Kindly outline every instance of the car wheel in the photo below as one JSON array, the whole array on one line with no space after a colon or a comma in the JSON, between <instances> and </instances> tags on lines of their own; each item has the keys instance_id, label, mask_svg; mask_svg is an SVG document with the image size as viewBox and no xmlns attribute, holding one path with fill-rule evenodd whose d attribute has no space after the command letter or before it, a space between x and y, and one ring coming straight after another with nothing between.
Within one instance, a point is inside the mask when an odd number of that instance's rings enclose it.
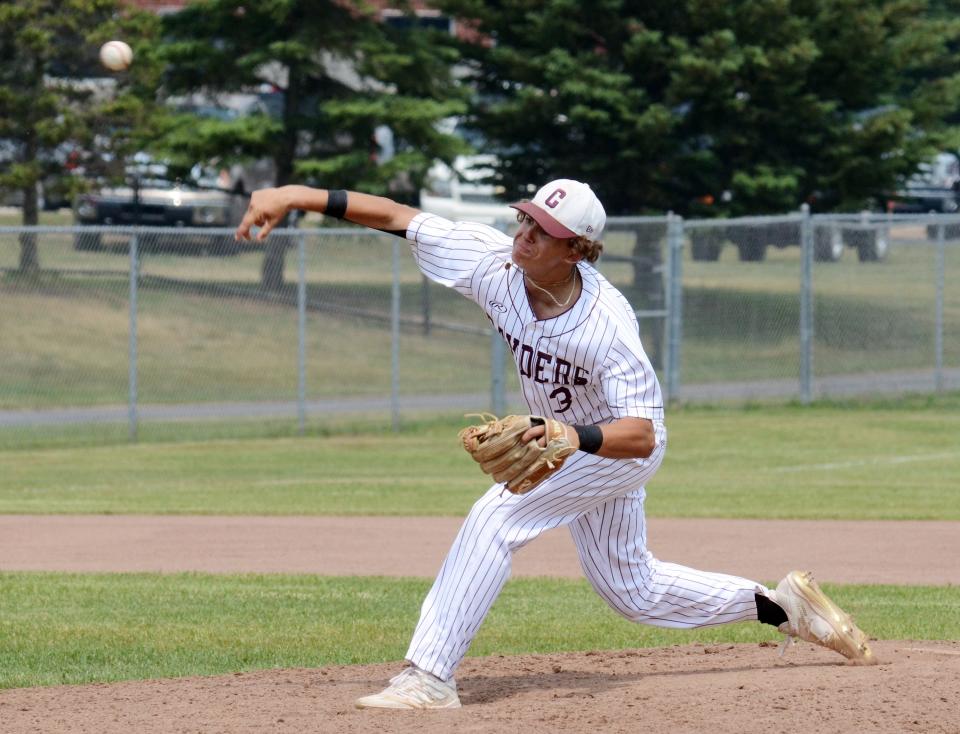
<instances>
[{"instance_id":1,"label":"car wheel","mask_svg":"<svg viewBox=\"0 0 960 734\"><path fill-rule=\"evenodd\" d=\"M753 241L751 242L742 242L737 245L739 253L739 260L747 262L758 262L764 260L766 253L767 245L762 242Z\"/></svg>"},{"instance_id":2,"label":"car wheel","mask_svg":"<svg viewBox=\"0 0 960 734\"><path fill-rule=\"evenodd\" d=\"M888 231L878 229L871 232L865 232L862 241L857 245L858 255L859 262L875 262L884 260L888 254L889 246Z\"/></svg>"},{"instance_id":3,"label":"car wheel","mask_svg":"<svg viewBox=\"0 0 960 734\"><path fill-rule=\"evenodd\" d=\"M824 262L838 262L842 257L845 246L841 232L837 227L819 227L815 229L814 238L814 260Z\"/></svg>"},{"instance_id":4,"label":"car wheel","mask_svg":"<svg viewBox=\"0 0 960 734\"><path fill-rule=\"evenodd\" d=\"M708 230L691 233L691 251L692 259L696 261L718 261L722 246L722 240L723 236L721 230L709 229Z\"/></svg>"},{"instance_id":5,"label":"car wheel","mask_svg":"<svg viewBox=\"0 0 960 734\"><path fill-rule=\"evenodd\" d=\"M78 251L99 251L103 249L102 239L100 233L86 232L79 232L74 235L74 249Z\"/></svg>"},{"instance_id":6,"label":"car wheel","mask_svg":"<svg viewBox=\"0 0 960 734\"><path fill-rule=\"evenodd\" d=\"M927 239L936 242L938 235L937 229L941 226L943 227L945 240L955 240L960 239L960 225L956 224L948 224L944 225L927 225Z\"/></svg>"}]
</instances>

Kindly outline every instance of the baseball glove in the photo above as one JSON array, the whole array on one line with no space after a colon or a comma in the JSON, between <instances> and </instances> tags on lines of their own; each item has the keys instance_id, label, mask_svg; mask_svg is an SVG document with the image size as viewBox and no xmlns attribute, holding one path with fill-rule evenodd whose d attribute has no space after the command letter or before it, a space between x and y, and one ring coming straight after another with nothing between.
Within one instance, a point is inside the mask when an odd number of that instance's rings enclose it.
<instances>
[{"instance_id":1,"label":"baseball glove","mask_svg":"<svg viewBox=\"0 0 960 734\"><path fill-rule=\"evenodd\" d=\"M486 419L486 423L468 427L459 432L459 436L465 449L495 481L504 483L511 493L522 494L530 491L562 466L566 458L576 450L567 439L564 425L555 419L529 415L509 415L501 419L491 416L480 416ZM522 436L530 427L538 425L545 426L545 446L540 446L538 440L522 443Z\"/></svg>"}]
</instances>

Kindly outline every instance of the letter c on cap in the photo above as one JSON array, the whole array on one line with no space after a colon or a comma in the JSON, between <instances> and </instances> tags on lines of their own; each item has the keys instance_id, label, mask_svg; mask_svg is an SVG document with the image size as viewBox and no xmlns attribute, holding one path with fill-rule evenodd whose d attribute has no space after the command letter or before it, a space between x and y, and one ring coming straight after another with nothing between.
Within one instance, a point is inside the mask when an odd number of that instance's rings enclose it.
<instances>
[{"instance_id":1,"label":"letter c on cap","mask_svg":"<svg viewBox=\"0 0 960 734\"><path fill-rule=\"evenodd\" d=\"M555 189L545 200L545 204L551 208L556 208L562 199L566 197L566 192L562 189Z\"/></svg>"}]
</instances>

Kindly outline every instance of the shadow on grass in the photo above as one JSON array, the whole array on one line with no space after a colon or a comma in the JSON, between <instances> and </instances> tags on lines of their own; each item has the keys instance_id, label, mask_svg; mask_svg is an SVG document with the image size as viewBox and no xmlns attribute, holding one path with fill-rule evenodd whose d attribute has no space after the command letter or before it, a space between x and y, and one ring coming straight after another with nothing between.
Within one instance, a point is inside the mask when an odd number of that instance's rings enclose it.
<instances>
[{"instance_id":1,"label":"shadow on grass","mask_svg":"<svg viewBox=\"0 0 960 734\"><path fill-rule=\"evenodd\" d=\"M799 293L792 293L687 287L683 297L683 339L708 344L739 343L775 346L799 333L800 315ZM934 331L933 314L890 304L880 300L822 294L814 296L814 343L849 350L876 351L913 348L922 343L933 344ZM479 310L456 292L433 283L407 282L400 284L401 327L427 333L434 329L486 335L490 327ZM15 293L39 293L60 298L88 296L122 298L129 288L128 273L118 270L46 270L28 274L5 270L0 281L0 289ZM306 292L308 310L390 326L392 295L390 283L372 282L326 283L308 282ZM297 308L297 283L286 283L278 290L266 290L259 282L182 278L154 275L141 275L140 289L211 298L235 298ZM640 295L625 287L624 294L635 303Z\"/></svg>"}]
</instances>

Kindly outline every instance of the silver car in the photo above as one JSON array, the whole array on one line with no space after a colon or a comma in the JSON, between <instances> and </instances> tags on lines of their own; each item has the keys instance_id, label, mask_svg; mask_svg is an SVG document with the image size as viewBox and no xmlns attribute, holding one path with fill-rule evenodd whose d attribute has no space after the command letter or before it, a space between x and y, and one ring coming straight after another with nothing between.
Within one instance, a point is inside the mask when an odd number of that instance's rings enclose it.
<instances>
[{"instance_id":1,"label":"silver car","mask_svg":"<svg viewBox=\"0 0 960 734\"><path fill-rule=\"evenodd\" d=\"M214 188L202 188L193 182L171 181L165 178L166 168L162 163L150 163L140 160L137 166L128 169L127 185L106 186L93 193L82 194L76 198L73 209L75 223L80 226L100 226L96 231L80 232L75 235L74 245L77 250L98 250L103 248L105 236L114 239L104 227L148 227L181 228L188 230L173 237L153 233L143 237L146 248L195 253L234 253L238 249L231 234L196 232L197 228L232 228L241 220L248 199L243 195Z\"/></svg>"}]
</instances>

